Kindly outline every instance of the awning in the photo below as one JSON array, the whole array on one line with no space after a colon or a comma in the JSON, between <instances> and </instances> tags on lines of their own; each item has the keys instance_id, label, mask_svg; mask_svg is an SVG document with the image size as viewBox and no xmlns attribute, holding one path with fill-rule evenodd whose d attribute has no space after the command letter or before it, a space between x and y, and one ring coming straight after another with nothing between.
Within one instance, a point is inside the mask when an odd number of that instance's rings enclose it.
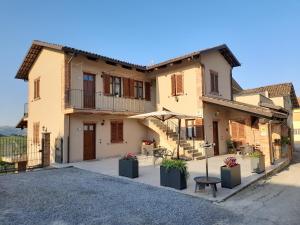
<instances>
[{"instance_id":1,"label":"awning","mask_svg":"<svg viewBox=\"0 0 300 225\"><path fill-rule=\"evenodd\" d=\"M241 102L218 98L212 97L203 96L202 98L201 96L202 101L208 103L226 107L248 113L267 118L272 119L272 118L285 119L288 117L288 113L286 113L275 110L265 107L257 106L244 103Z\"/></svg>"}]
</instances>

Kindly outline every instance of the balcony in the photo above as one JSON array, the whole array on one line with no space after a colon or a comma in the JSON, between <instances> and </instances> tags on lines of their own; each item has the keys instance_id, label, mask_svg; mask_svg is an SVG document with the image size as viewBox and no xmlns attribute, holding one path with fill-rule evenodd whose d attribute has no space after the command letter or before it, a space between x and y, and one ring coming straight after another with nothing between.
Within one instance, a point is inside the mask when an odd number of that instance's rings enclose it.
<instances>
[{"instance_id":1,"label":"balcony","mask_svg":"<svg viewBox=\"0 0 300 225\"><path fill-rule=\"evenodd\" d=\"M65 107L67 113L80 112L85 112L98 113L96 112L111 113L134 114L149 112L154 110L154 106L151 101L147 101L142 99L138 99L128 98L110 95L104 95L103 92L96 92L86 91L77 89L73 89L66 92L65 98Z\"/></svg>"}]
</instances>

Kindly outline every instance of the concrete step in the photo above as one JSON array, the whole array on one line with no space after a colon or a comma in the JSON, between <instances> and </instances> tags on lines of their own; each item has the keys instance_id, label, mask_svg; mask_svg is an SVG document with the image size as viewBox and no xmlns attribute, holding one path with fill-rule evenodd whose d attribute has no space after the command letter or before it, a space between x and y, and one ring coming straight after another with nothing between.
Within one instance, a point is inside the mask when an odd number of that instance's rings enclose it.
<instances>
[{"instance_id":1,"label":"concrete step","mask_svg":"<svg viewBox=\"0 0 300 225\"><path fill-rule=\"evenodd\" d=\"M205 156L202 156L198 157L194 157L195 160L201 160L205 159Z\"/></svg>"},{"instance_id":2,"label":"concrete step","mask_svg":"<svg viewBox=\"0 0 300 225\"><path fill-rule=\"evenodd\" d=\"M194 152L194 154L200 152L196 149L190 149L192 150L187 150L188 155L189 154L193 154Z\"/></svg>"}]
</instances>

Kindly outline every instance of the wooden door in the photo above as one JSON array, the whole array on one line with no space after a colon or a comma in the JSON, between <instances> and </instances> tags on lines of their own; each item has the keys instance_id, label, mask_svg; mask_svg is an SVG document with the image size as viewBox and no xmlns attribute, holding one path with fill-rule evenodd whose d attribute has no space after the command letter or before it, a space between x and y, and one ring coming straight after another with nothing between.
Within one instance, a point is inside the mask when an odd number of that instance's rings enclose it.
<instances>
[{"instance_id":1,"label":"wooden door","mask_svg":"<svg viewBox=\"0 0 300 225\"><path fill-rule=\"evenodd\" d=\"M84 73L83 78L83 104L84 108L95 108L95 76L94 74L90 74Z\"/></svg>"},{"instance_id":2,"label":"wooden door","mask_svg":"<svg viewBox=\"0 0 300 225\"><path fill-rule=\"evenodd\" d=\"M96 125L94 124L86 124L88 123L84 124L84 151L83 158L84 160L88 160L95 159L96 157L95 144L96 146L96 130L95 132Z\"/></svg>"},{"instance_id":3,"label":"wooden door","mask_svg":"<svg viewBox=\"0 0 300 225\"><path fill-rule=\"evenodd\" d=\"M217 121L213 121L213 142L215 143L214 150L214 155L219 155L219 142L218 127L218 123Z\"/></svg>"}]
</instances>

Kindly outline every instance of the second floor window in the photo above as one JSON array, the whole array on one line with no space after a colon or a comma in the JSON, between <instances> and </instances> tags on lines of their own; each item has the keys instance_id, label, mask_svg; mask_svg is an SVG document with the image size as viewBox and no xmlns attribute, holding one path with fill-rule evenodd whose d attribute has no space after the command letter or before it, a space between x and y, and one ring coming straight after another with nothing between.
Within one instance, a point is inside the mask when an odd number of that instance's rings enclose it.
<instances>
[{"instance_id":1,"label":"second floor window","mask_svg":"<svg viewBox=\"0 0 300 225\"><path fill-rule=\"evenodd\" d=\"M110 79L110 90L112 91L109 93L115 96L119 96L120 98L121 94L121 79L122 78L118 77L111 76Z\"/></svg>"},{"instance_id":2,"label":"second floor window","mask_svg":"<svg viewBox=\"0 0 300 225\"><path fill-rule=\"evenodd\" d=\"M134 97L138 99L142 99L143 97L143 82L141 81L134 81Z\"/></svg>"},{"instance_id":3,"label":"second floor window","mask_svg":"<svg viewBox=\"0 0 300 225\"><path fill-rule=\"evenodd\" d=\"M34 80L34 99L39 99L40 97L40 78L38 78Z\"/></svg>"},{"instance_id":4,"label":"second floor window","mask_svg":"<svg viewBox=\"0 0 300 225\"><path fill-rule=\"evenodd\" d=\"M219 93L219 89L218 78L218 73L214 71L210 71L211 89L211 93Z\"/></svg>"},{"instance_id":5,"label":"second floor window","mask_svg":"<svg viewBox=\"0 0 300 225\"><path fill-rule=\"evenodd\" d=\"M181 74L176 74L175 76L175 74L171 76L171 95L174 96L183 95L184 91L183 84L183 75Z\"/></svg>"}]
</instances>

